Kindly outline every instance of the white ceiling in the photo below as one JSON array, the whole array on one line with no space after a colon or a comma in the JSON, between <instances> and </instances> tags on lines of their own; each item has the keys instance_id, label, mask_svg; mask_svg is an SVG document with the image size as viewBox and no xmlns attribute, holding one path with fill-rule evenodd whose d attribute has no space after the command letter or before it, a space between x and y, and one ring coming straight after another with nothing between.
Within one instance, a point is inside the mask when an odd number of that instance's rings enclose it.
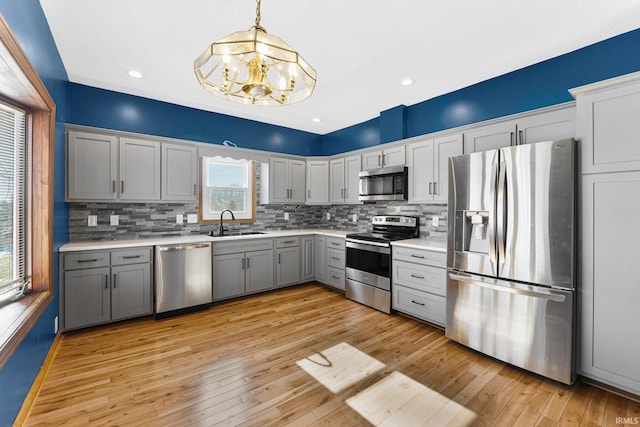
<instances>
[{"instance_id":1,"label":"white ceiling","mask_svg":"<svg viewBox=\"0 0 640 427\"><path fill-rule=\"evenodd\" d=\"M193 61L212 42L233 32L247 29L255 23L255 0L108 0L40 0L69 77L73 82L321 134L327 133L377 117L380 112L399 105L411 105L556 56L640 27L640 0L446 0L263 0L261 25L296 49L317 70L318 80L314 94L303 102L283 107L252 107L232 103L205 92L198 84L193 72ZM134 68L144 74L144 79L132 79L126 72ZM415 79L415 85L403 87L399 83L405 76ZM318 124L311 121L316 117L322 119Z\"/></svg>"}]
</instances>

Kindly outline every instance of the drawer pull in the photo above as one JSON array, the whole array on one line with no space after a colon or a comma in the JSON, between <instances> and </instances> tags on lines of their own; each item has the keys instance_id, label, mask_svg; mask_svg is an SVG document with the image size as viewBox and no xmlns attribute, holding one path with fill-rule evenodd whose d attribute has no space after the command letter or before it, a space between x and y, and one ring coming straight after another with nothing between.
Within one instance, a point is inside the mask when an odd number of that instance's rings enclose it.
<instances>
[{"instance_id":1,"label":"drawer pull","mask_svg":"<svg viewBox=\"0 0 640 427\"><path fill-rule=\"evenodd\" d=\"M140 255L132 255L130 256L123 256L122 259L134 259L139 258L142 256Z\"/></svg>"},{"instance_id":2,"label":"drawer pull","mask_svg":"<svg viewBox=\"0 0 640 427\"><path fill-rule=\"evenodd\" d=\"M414 300L411 300L411 302L417 305L424 306L425 306L425 303L418 302Z\"/></svg>"},{"instance_id":3,"label":"drawer pull","mask_svg":"<svg viewBox=\"0 0 640 427\"><path fill-rule=\"evenodd\" d=\"M95 262L99 261L99 259L83 259L81 260L76 261L79 263L84 263Z\"/></svg>"},{"instance_id":4,"label":"drawer pull","mask_svg":"<svg viewBox=\"0 0 640 427\"><path fill-rule=\"evenodd\" d=\"M286 241L283 241L284 244L287 244L294 243L294 240L290 240Z\"/></svg>"},{"instance_id":5,"label":"drawer pull","mask_svg":"<svg viewBox=\"0 0 640 427\"><path fill-rule=\"evenodd\" d=\"M336 257L331 257L332 260L340 261L340 258Z\"/></svg>"},{"instance_id":6,"label":"drawer pull","mask_svg":"<svg viewBox=\"0 0 640 427\"><path fill-rule=\"evenodd\" d=\"M337 246L341 246L341 244L336 242L330 242L332 245Z\"/></svg>"},{"instance_id":7,"label":"drawer pull","mask_svg":"<svg viewBox=\"0 0 640 427\"><path fill-rule=\"evenodd\" d=\"M422 259L426 258L425 257L421 255L411 254L411 257Z\"/></svg>"},{"instance_id":8,"label":"drawer pull","mask_svg":"<svg viewBox=\"0 0 640 427\"><path fill-rule=\"evenodd\" d=\"M419 279L423 279L426 277L419 275L415 274L411 274L411 277Z\"/></svg>"},{"instance_id":9,"label":"drawer pull","mask_svg":"<svg viewBox=\"0 0 640 427\"><path fill-rule=\"evenodd\" d=\"M331 277L336 280L338 280L341 278L334 275L331 276Z\"/></svg>"}]
</instances>

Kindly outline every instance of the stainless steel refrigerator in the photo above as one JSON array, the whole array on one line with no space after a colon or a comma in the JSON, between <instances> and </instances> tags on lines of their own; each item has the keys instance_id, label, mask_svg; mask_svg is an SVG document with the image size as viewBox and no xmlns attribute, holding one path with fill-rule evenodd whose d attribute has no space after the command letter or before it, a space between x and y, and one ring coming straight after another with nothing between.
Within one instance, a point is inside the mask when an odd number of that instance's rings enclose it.
<instances>
[{"instance_id":1,"label":"stainless steel refrigerator","mask_svg":"<svg viewBox=\"0 0 640 427\"><path fill-rule=\"evenodd\" d=\"M567 384L574 382L576 283L575 252L575 144L573 139L522 145L452 157L449 162L447 313L446 320L446 336L460 343L501 360Z\"/></svg>"}]
</instances>

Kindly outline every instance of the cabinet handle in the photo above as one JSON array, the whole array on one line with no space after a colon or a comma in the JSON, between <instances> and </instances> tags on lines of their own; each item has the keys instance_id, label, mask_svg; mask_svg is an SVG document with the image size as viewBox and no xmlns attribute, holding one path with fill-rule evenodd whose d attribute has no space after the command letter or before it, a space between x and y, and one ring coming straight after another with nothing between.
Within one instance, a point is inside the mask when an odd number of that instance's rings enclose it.
<instances>
[{"instance_id":1,"label":"cabinet handle","mask_svg":"<svg viewBox=\"0 0 640 427\"><path fill-rule=\"evenodd\" d=\"M336 242L330 242L332 245L337 246L341 246L341 244Z\"/></svg>"},{"instance_id":2,"label":"cabinet handle","mask_svg":"<svg viewBox=\"0 0 640 427\"><path fill-rule=\"evenodd\" d=\"M382 161L383 167L386 163L387 165L387 158L386 160L387 155L383 154L382 159Z\"/></svg>"},{"instance_id":3,"label":"cabinet handle","mask_svg":"<svg viewBox=\"0 0 640 427\"><path fill-rule=\"evenodd\" d=\"M197 184L193 184L193 195L195 196L197 193Z\"/></svg>"},{"instance_id":4,"label":"cabinet handle","mask_svg":"<svg viewBox=\"0 0 640 427\"><path fill-rule=\"evenodd\" d=\"M245 270L245 259L244 257L241 261L241 269L244 270Z\"/></svg>"},{"instance_id":5,"label":"cabinet handle","mask_svg":"<svg viewBox=\"0 0 640 427\"><path fill-rule=\"evenodd\" d=\"M114 273L113 278L113 287L115 290L116 286L116 283L117 273Z\"/></svg>"},{"instance_id":6,"label":"cabinet handle","mask_svg":"<svg viewBox=\"0 0 640 427\"><path fill-rule=\"evenodd\" d=\"M107 274L105 274L105 289L108 289L109 285L108 283L109 281L109 275Z\"/></svg>"},{"instance_id":7,"label":"cabinet handle","mask_svg":"<svg viewBox=\"0 0 640 427\"><path fill-rule=\"evenodd\" d=\"M378 166L382 166L382 160L380 155L378 155Z\"/></svg>"},{"instance_id":8,"label":"cabinet handle","mask_svg":"<svg viewBox=\"0 0 640 427\"><path fill-rule=\"evenodd\" d=\"M510 146L516 145L514 143L514 132L511 132L510 135Z\"/></svg>"},{"instance_id":9,"label":"cabinet handle","mask_svg":"<svg viewBox=\"0 0 640 427\"><path fill-rule=\"evenodd\" d=\"M311 194L309 189L308 191L307 198L310 199L311 197L311 195L309 194Z\"/></svg>"},{"instance_id":10,"label":"cabinet handle","mask_svg":"<svg viewBox=\"0 0 640 427\"><path fill-rule=\"evenodd\" d=\"M249 269L250 267L250 258L246 258L246 269Z\"/></svg>"},{"instance_id":11,"label":"cabinet handle","mask_svg":"<svg viewBox=\"0 0 640 427\"><path fill-rule=\"evenodd\" d=\"M293 240L289 240L287 241L283 241L283 244L287 244L294 243L294 242Z\"/></svg>"},{"instance_id":12,"label":"cabinet handle","mask_svg":"<svg viewBox=\"0 0 640 427\"><path fill-rule=\"evenodd\" d=\"M277 261L278 264L282 263L281 262L281 254L278 254Z\"/></svg>"},{"instance_id":13,"label":"cabinet handle","mask_svg":"<svg viewBox=\"0 0 640 427\"><path fill-rule=\"evenodd\" d=\"M424 276L419 275L415 274L411 274L411 277L419 279L424 279Z\"/></svg>"},{"instance_id":14,"label":"cabinet handle","mask_svg":"<svg viewBox=\"0 0 640 427\"><path fill-rule=\"evenodd\" d=\"M141 257L141 255L133 255L129 256L123 256L122 259L136 259Z\"/></svg>"},{"instance_id":15,"label":"cabinet handle","mask_svg":"<svg viewBox=\"0 0 640 427\"><path fill-rule=\"evenodd\" d=\"M421 255L411 254L411 257L417 258L424 259L425 257Z\"/></svg>"},{"instance_id":16,"label":"cabinet handle","mask_svg":"<svg viewBox=\"0 0 640 427\"><path fill-rule=\"evenodd\" d=\"M97 259L83 259L81 260L76 261L79 263L85 263L96 262L99 260Z\"/></svg>"},{"instance_id":17,"label":"cabinet handle","mask_svg":"<svg viewBox=\"0 0 640 427\"><path fill-rule=\"evenodd\" d=\"M334 275L331 276L331 277L336 280L338 280L341 278Z\"/></svg>"},{"instance_id":18,"label":"cabinet handle","mask_svg":"<svg viewBox=\"0 0 640 427\"><path fill-rule=\"evenodd\" d=\"M340 258L336 257L331 257L332 260L340 261Z\"/></svg>"},{"instance_id":19,"label":"cabinet handle","mask_svg":"<svg viewBox=\"0 0 640 427\"><path fill-rule=\"evenodd\" d=\"M121 194L124 194L125 190L124 192L124 180L121 180Z\"/></svg>"},{"instance_id":20,"label":"cabinet handle","mask_svg":"<svg viewBox=\"0 0 640 427\"><path fill-rule=\"evenodd\" d=\"M425 306L425 303L418 302L414 300L411 300L412 303L422 306Z\"/></svg>"},{"instance_id":21,"label":"cabinet handle","mask_svg":"<svg viewBox=\"0 0 640 427\"><path fill-rule=\"evenodd\" d=\"M438 194L437 185L439 183L435 182L433 183L434 185L433 184L434 191L434 195L437 195Z\"/></svg>"},{"instance_id":22,"label":"cabinet handle","mask_svg":"<svg viewBox=\"0 0 640 427\"><path fill-rule=\"evenodd\" d=\"M433 182L429 182L429 194L431 195L433 194L432 185L433 187Z\"/></svg>"},{"instance_id":23,"label":"cabinet handle","mask_svg":"<svg viewBox=\"0 0 640 427\"><path fill-rule=\"evenodd\" d=\"M519 131L518 132L518 140L519 138L518 144L525 144L523 131L521 130Z\"/></svg>"},{"instance_id":24,"label":"cabinet handle","mask_svg":"<svg viewBox=\"0 0 640 427\"><path fill-rule=\"evenodd\" d=\"M112 180L112 192L115 193L116 193L116 180Z\"/></svg>"}]
</instances>

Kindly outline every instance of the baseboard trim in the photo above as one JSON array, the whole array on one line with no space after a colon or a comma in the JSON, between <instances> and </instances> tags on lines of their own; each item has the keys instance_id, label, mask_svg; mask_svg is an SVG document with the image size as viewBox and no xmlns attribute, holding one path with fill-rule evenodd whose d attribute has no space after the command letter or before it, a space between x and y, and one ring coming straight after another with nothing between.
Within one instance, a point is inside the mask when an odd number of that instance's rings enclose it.
<instances>
[{"instance_id":1,"label":"baseboard trim","mask_svg":"<svg viewBox=\"0 0 640 427\"><path fill-rule=\"evenodd\" d=\"M579 378L585 383L601 389L623 397L640 403L640 396L632 393L598 381L593 379L582 376Z\"/></svg>"},{"instance_id":2,"label":"baseboard trim","mask_svg":"<svg viewBox=\"0 0 640 427\"><path fill-rule=\"evenodd\" d=\"M40 391L55 358L63 338L62 334L58 332L52 344L41 368L30 389L14 422L13 426L23 426L30 414L33 405L40 392Z\"/></svg>"}]
</instances>

